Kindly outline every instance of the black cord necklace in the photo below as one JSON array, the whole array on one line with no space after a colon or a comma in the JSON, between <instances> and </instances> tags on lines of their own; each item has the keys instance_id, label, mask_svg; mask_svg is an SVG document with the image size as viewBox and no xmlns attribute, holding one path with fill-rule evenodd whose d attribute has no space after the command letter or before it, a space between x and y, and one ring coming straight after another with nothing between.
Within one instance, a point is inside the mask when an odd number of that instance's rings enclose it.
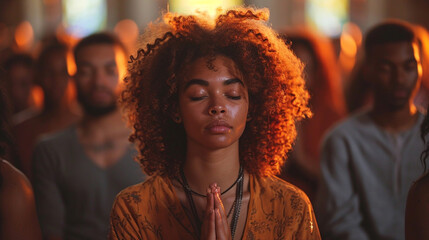
<instances>
[{"instance_id":1,"label":"black cord necklace","mask_svg":"<svg viewBox=\"0 0 429 240\"><path fill-rule=\"evenodd\" d=\"M199 193L191 189L189 185L187 184L185 175L184 174L183 167L180 171L182 181L179 181L180 184L184 187L190 192L195 195L196 195L200 197L206 197L208 196ZM224 194L233 188L243 177L243 169L244 168L240 167L239 174L237 178L233 184L220 194L222 195Z\"/></svg>"},{"instance_id":2,"label":"black cord necklace","mask_svg":"<svg viewBox=\"0 0 429 240\"><path fill-rule=\"evenodd\" d=\"M228 189L221 193L221 195L225 193L237 184L236 193L234 204L230 209L234 208L234 212L230 227L231 231L232 238L233 240L238 221L240 212L243 193L243 178L244 180L243 168L240 166L239 176L235 182ZM207 197L194 191L190 188L182 168L180 172L182 180L183 181L179 181L183 188L187 198L190 204L192 213L196 222L197 226L195 226L197 234L201 236L201 226L202 224L199 218L193 198L192 194L205 197Z\"/></svg>"}]
</instances>

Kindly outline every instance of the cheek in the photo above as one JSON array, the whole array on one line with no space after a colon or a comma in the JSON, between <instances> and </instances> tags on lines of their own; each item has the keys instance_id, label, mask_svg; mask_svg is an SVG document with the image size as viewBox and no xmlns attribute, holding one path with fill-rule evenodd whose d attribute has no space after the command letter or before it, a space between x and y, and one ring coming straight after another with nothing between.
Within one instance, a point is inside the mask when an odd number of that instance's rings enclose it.
<instances>
[{"instance_id":1,"label":"cheek","mask_svg":"<svg viewBox=\"0 0 429 240\"><path fill-rule=\"evenodd\" d=\"M244 128L247 120L248 109L248 105L247 103L245 104L236 105L228 107L228 112L229 110L232 119L234 119L234 120L237 125L238 126Z\"/></svg>"}]
</instances>

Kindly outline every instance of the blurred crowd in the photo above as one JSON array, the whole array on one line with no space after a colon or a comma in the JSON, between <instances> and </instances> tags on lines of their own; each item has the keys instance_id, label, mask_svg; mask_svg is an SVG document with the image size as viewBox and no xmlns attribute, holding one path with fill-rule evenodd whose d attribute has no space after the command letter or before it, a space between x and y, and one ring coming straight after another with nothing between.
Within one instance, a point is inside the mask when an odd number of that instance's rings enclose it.
<instances>
[{"instance_id":1,"label":"blurred crowd","mask_svg":"<svg viewBox=\"0 0 429 240\"><path fill-rule=\"evenodd\" d=\"M297 186L307 194L315 207L317 220L324 239L404 239L405 205L410 186L426 171L419 159L424 147L419 133L429 102L429 33L423 26L393 20L386 28L365 36L366 42L360 46L355 64L346 74L339 63L338 43L310 29L298 28L279 31L279 35L302 62L303 74L311 98L309 103L313 116L299 123L297 128L298 136L279 177ZM7 225L10 220L0 220L2 235L7 239L46 239L106 239L110 209L116 195L121 189L144 180L145 175L133 158L136 154L135 148L128 140L131 131L123 120L118 99L127 62L131 53L114 33L97 33L71 44L58 36L45 37L32 51L22 52L11 46L0 53L0 86L2 90L0 105L0 140L2 152L1 185L2 210L7 202L14 202L24 198L28 203L21 224ZM7 192L9 181L16 181L14 189L23 188L16 198ZM403 31L404 39L391 40L403 33L394 32ZM407 38L409 33L402 29L409 29L414 36ZM22 236L8 238L18 232ZM3 210L0 215L10 214Z\"/></svg>"}]
</instances>

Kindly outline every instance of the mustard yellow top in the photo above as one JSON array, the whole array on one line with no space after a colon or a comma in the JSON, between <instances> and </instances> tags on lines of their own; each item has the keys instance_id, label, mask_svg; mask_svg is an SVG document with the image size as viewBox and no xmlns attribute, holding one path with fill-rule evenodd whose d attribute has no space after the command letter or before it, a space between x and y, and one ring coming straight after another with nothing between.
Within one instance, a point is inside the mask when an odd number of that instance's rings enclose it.
<instances>
[{"instance_id":1,"label":"mustard yellow top","mask_svg":"<svg viewBox=\"0 0 429 240\"><path fill-rule=\"evenodd\" d=\"M149 239L199 239L192 226L190 221L174 191L172 183L169 179L158 176L154 176L139 184L127 188L118 194L112 209L110 221L110 234L109 239L114 240ZM300 190L294 186L276 177L257 177L250 174L250 199L243 237L244 240L292 239L315 240L321 239L311 204L306 195Z\"/></svg>"}]
</instances>

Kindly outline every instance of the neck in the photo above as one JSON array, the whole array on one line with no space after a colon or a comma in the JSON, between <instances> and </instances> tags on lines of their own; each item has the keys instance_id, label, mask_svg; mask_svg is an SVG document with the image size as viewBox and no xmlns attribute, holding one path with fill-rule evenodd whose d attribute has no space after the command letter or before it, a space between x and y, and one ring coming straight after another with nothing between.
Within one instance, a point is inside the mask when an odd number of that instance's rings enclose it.
<instances>
[{"instance_id":1,"label":"neck","mask_svg":"<svg viewBox=\"0 0 429 240\"><path fill-rule=\"evenodd\" d=\"M417 113L417 109L412 102L400 110L390 110L386 107L374 105L373 109L370 113L370 115L376 123L378 125L387 131L395 133L403 131L408 129L412 127L417 119L418 115Z\"/></svg>"},{"instance_id":2,"label":"neck","mask_svg":"<svg viewBox=\"0 0 429 240\"><path fill-rule=\"evenodd\" d=\"M127 134L129 133L129 129L128 129L123 121L122 116L119 110L113 112L103 116L97 117L86 115L83 118L78 127L82 133L85 138L97 139L112 136Z\"/></svg>"},{"instance_id":3,"label":"neck","mask_svg":"<svg viewBox=\"0 0 429 240\"><path fill-rule=\"evenodd\" d=\"M188 147L186 161L184 167L184 172L189 185L193 190L201 194L206 194L206 191L209 185L216 182L221 189L221 191L224 191L234 183L238 176L240 167L239 158L238 142L235 143L227 148L216 150L210 150L203 148L197 148L192 142L188 141Z\"/></svg>"}]
</instances>

